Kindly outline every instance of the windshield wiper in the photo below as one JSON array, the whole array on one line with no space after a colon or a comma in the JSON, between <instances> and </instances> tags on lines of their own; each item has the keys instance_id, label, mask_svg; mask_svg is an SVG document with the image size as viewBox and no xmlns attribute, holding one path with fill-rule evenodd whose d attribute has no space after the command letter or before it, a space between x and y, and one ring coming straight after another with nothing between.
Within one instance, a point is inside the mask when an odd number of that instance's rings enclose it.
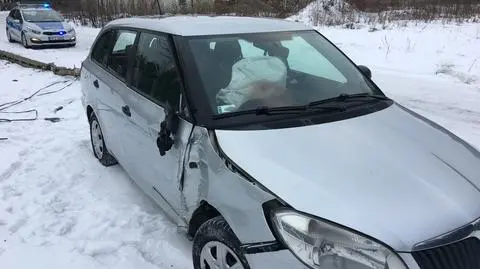
<instances>
[{"instance_id":1,"label":"windshield wiper","mask_svg":"<svg viewBox=\"0 0 480 269\"><path fill-rule=\"evenodd\" d=\"M392 100L386 96L367 93L360 93L358 94L341 94L335 97L317 101L310 102L307 106L310 107L314 107L323 104L335 102L347 102L356 100L361 99L369 99L388 100Z\"/></svg>"},{"instance_id":2,"label":"windshield wiper","mask_svg":"<svg viewBox=\"0 0 480 269\"><path fill-rule=\"evenodd\" d=\"M345 111L345 108L341 107L324 106L318 107L313 108L308 105L303 105L301 106L292 106L276 107L260 106L254 109L244 110L232 112L228 112L223 114L214 115L212 119L221 119L239 116L244 115L279 115L294 114L314 112L340 112Z\"/></svg>"}]
</instances>

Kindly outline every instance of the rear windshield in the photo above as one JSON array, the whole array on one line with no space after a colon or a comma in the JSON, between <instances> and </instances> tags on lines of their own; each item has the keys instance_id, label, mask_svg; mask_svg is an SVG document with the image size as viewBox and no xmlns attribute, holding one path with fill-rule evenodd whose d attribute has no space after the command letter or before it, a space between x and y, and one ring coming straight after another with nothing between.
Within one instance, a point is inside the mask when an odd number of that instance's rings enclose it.
<instances>
[{"instance_id":1,"label":"rear windshield","mask_svg":"<svg viewBox=\"0 0 480 269\"><path fill-rule=\"evenodd\" d=\"M22 11L24 19L29 22L58 22L63 21L63 17L57 12L53 10L47 9L33 9L31 10L24 10Z\"/></svg>"}]
</instances>

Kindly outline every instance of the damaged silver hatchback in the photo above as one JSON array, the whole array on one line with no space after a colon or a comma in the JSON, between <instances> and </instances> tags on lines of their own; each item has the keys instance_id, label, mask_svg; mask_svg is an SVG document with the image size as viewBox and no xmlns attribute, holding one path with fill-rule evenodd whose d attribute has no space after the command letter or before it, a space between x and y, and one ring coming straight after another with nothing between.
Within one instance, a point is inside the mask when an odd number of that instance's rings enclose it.
<instances>
[{"instance_id":1,"label":"damaged silver hatchback","mask_svg":"<svg viewBox=\"0 0 480 269\"><path fill-rule=\"evenodd\" d=\"M193 242L193 261L195 269L243 268L390 269L480 269L480 152L443 128L391 100L371 81L369 68L356 65L320 33L298 23L279 20L238 17L185 17L123 19L114 21L101 30L81 70L82 99L90 126L94 156L105 166L119 163L144 192L154 199Z\"/></svg>"}]
</instances>

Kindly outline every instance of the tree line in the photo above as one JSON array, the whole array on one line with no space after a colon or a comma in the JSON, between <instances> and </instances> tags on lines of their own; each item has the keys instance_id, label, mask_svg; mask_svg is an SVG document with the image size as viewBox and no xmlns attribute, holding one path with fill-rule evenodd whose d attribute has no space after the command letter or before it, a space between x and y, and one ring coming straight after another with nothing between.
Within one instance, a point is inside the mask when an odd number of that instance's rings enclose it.
<instances>
[{"instance_id":1,"label":"tree line","mask_svg":"<svg viewBox=\"0 0 480 269\"><path fill-rule=\"evenodd\" d=\"M37 0L50 2L54 8L62 12L66 18L75 20L85 25L91 25L95 27L101 27L110 20L124 17L169 14L231 14L248 16L287 17L298 12L314 0ZM375 20L423 20L428 21L438 19L462 19L480 16L480 0L319 0L310 12L314 22L334 24L340 22L350 22L358 17L357 10L376 15ZM335 8L342 13L341 18L328 19L328 12ZM1 0L3 10L11 7L18 0ZM345 8L348 4L349 8Z\"/></svg>"}]
</instances>

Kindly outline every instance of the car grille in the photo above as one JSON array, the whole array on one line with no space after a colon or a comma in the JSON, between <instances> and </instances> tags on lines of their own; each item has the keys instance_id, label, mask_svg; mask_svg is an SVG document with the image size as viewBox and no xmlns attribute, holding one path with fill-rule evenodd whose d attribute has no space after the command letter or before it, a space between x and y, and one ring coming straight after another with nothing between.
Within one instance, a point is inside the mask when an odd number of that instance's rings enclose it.
<instances>
[{"instance_id":1,"label":"car grille","mask_svg":"<svg viewBox=\"0 0 480 269\"><path fill-rule=\"evenodd\" d=\"M74 40L51 40L49 41L32 41L33 44L50 44L65 43L74 42Z\"/></svg>"},{"instance_id":2,"label":"car grille","mask_svg":"<svg viewBox=\"0 0 480 269\"><path fill-rule=\"evenodd\" d=\"M426 250L413 252L412 254L421 269L480 269L480 239L472 237L458 242L435 248Z\"/></svg>"},{"instance_id":3,"label":"car grille","mask_svg":"<svg viewBox=\"0 0 480 269\"><path fill-rule=\"evenodd\" d=\"M60 32L43 32L44 35L60 35Z\"/></svg>"}]
</instances>

